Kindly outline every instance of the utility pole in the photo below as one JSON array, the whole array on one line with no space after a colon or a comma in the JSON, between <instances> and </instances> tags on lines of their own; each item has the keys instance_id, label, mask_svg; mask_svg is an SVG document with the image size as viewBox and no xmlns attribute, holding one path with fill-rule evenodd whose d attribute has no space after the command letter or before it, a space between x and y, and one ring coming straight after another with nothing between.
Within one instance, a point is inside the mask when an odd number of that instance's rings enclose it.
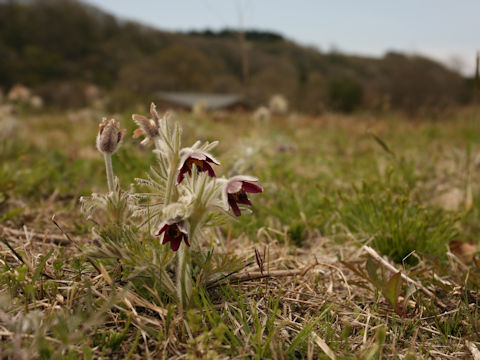
<instances>
[{"instance_id":1,"label":"utility pole","mask_svg":"<svg viewBox=\"0 0 480 360\"><path fill-rule=\"evenodd\" d=\"M248 82L249 72L248 49L248 45L246 39L246 32L244 27L243 14L243 10L239 5L237 9L239 17L239 29L237 33L240 45L241 56L242 68L242 78L244 87L246 87Z\"/></svg>"},{"instance_id":2,"label":"utility pole","mask_svg":"<svg viewBox=\"0 0 480 360\"><path fill-rule=\"evenodd\" d=\"M476 54L476 62L474 80L474 94L473 99L474 101L474 105L477 106L479 105L479 96L480 76L480 52L479 50Z\"/></svg>"}]
</instances>

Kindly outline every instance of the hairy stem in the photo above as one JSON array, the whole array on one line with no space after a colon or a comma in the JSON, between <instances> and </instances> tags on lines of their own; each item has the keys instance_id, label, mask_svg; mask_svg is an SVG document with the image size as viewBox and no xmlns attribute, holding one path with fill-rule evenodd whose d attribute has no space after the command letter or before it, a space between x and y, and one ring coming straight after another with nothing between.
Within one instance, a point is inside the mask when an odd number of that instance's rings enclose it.
<instances>
[{"instance_id":1,"label":"hairy stem","mask_svg":"<svg viewBox=\"0 0 480 360\"><path fill-rule=\"evenodd\" d=\"M174 186L177 176L178 169L178 164L180 160L179 152L180 148L178 128L176 126L170 140L171 142L167 145L169 150L168 157L168 175L165 195L165 199L164 204L165 206L171 203L175 186ZM154 137L154 143L155 147L160 153L164 153L166 149L162 147L162 141L161 136ZM167 132L169 132L167 125Z\"/></svg>"},{"instance_id":2,"label":"hairy stem","mask_svg":"<svg viewBox=\"0 0 480 360\"><path fill-rule=\"evenodd\" d=\"M179 131L177 126L175 126L175 130L173 132L172 141L173 139L172 149L169 155L169 165L167 185L165 197L165 205L169 205L172 200L174 190L175 186L175 182L177 178L178 168L180 158L179 151L180 153L179 135Z\"/></svg>"},{"instance_id":3,"label":"hairy stem","mask_svg":"<svg viewBox=\"0 0 480 360\"><path fill-rule=\"evenodd\" d=\"M113 171L111 154L109 153L104 152L104 156L107 179L109 193L114 191L114 175Z\"/></svg>"},{"instance_id":4,"label":"hairy stem","mask_svg":"<svg viewBox=\"0 0 480 360\"><path fill-rule=\"evenodd\" d=\"M191 276L191 265L190 248L184 243L182 243L178 251L177 276L177 294L183 308L187 306L191 297L192 291L193 282ZM195 220L195 216L193 216L190 223L190 229L188 234L191 244L195 243L196 230L200 222Z\"/></svg>"},{"instance_id":5,"label":"hairy stem","mask_svg":"<svg viewBox=\"0 0 480 360\"><path fill-rule=\"evenodd\" d=\"M175 285L166 271L164 267L161 267L160 270L161 276L161 280L163 284L168 290L172 295L174 294L176 289Z\"/></svg>"},{"instance_id":6,"label":"hairy stem","mask_svg":"<svg viewBox=\"0 0 480 360\"><path fill-rule=\"evenodd\" d=\"M155 148L160 152L162 151L161 142L161 140L160 135L158 135L153 138Z\"/></svg>"},{"instance_id":7,"label":"hairy stem","mask_svg":"<svg viewBox=\"0 0 480 360\"><path fill-rule=\"evenodd\" d=\"M190 274L190 248L186 244L182 243L178 251L177 276L177 295L183 308L187 307L192 291L192 280Z\"/></svg>"},{"instance_id":8,"label":"hairy stem","mask_svg":"<svg viewBox=\"0 0 480 360\"><path fill-rule=\"evenodd\" d=\"M174 185L177 175L177 167L178 161L175 161L176 155L172 154L172 158L170 162L170 166L168 175L167 186L165 196L165 205L169 205L172 200Z\"/></svg>"}]
</instances>

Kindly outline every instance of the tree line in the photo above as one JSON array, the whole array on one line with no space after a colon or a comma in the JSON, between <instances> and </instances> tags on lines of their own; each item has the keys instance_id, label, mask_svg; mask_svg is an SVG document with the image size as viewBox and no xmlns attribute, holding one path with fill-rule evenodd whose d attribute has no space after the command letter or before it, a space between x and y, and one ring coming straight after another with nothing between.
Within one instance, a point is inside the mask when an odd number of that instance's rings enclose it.
<instances>
[{"instance_id":1,"label":"tree line","mask_svg":"<svg viewBox=\"0 0 480 360\"><path fill-rule=\"evenodd\" d=\"M73 0L34 0L26 2L6 1L0 2L0 86L6 91L18 82L31 87L48 103L66 106L83 106L87 101L84 88L94 83L108 93L115 104L122 106L153 95L156 91L187 91L243 94L257 103L265 103L273 94L282 93L293 107L301 111L315 113L330 109L349 112L358 108L379 109L397 109L412 112L427 108L435 109L467 103L471 100L472 81L428 58L391 52L380 58L353 56L333 51L326 53L314 48L301 46L276 33L251 30L241 33L229 28L216 32L208 30L185 33L173 33L152 28L133 22L120 20L95 8Z\"/></svg>"}]
</instances>

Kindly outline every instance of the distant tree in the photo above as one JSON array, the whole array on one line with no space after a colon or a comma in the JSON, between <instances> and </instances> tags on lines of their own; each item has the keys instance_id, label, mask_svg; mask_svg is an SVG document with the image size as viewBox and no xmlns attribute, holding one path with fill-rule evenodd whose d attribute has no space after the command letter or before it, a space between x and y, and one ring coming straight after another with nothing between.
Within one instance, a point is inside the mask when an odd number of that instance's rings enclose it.
<instances>
[{"instance_id":1,"label":"distant tree","mask_svg":"<svg viewBox=\"0 0 480 360\"><path fill-rule=\"evenodd\" d=\"M356 80L346 77L335 79L329 82L328 87L328 98L330 106L334 109L344 112L350 112L361 105L363 97L363 90L361 86Z\"/></svg>"},{"instance_id":2,"label":"distant tree","mask_svg":"<svg viewBox=\"0 0 480 360\"><path fill-rule=\"evenodd\" d=\"M301 108L308 112L317 114L322 112L325 108L327 104L327 83L324 75L317 71L313 71L307 74L307 79L301 89L299 97L297 102Z\"/></svg>"},{"instance_id":3,"label":"distant tree","mask_svg":"<svg viewBox=\"0 0 480 360\"><path fill-rule=\"evenodd\" d=\"M403 109L411 113L415 112L420 109L442 107L462 101L463 93L465 86L465 82L458 74L431 60L420 56L407 56L403 54L395 53L388 53L381 62L380 66L383 70L383 75L386 80L378 91L380 93L387 93L391 95L392 106L396 108Z\"/></svg>"},{"instance_id":4,"label":"distant tree","mask_svg":"<svg viewBox=\"0 0 480 360\"><path fill-rule=\"evenodd\" d=\"M284 59L277 59L272 57L268 57L263 60L261 65L257 64L257 71L251 76L248 90L250 96L264 103L268 101L273 94L281 94L287 98L287 100L295 99L298 88L298 73L296 68L290 63Z\"/></svg>"},{"instance_id":5,"label":"distant tree","mask_svg":"<svg viewBox=\"0 0 480 360\"><path fill-rule=\"evenodd\" d=\"M274 32L253 30L245 30L245 36L247 41L256 42L269 42L282 41L284 40L283 36L279 34ZM201 37L218 38L224 38L237 39L238 35L238 30L234 29L228 28L216 31L209 29L201 31L190 31L186 34L193 36Z\"/></svg>"},{"instance_id":6,"label":"distant tree","mask_svg":"<svg viewBox=\"0 0 480 360\"><path fill-rule=\"evenodd\" d=\"M211 87L213 76L213 69L209 60L200 50L190 48L180 44L167 47L150 57L144 58L137 63L133 63L122 69L120 77L120 85L145 94L151 94L157 91L167 90L170 91L206 91Z\"/></svg>"}]
</instances>

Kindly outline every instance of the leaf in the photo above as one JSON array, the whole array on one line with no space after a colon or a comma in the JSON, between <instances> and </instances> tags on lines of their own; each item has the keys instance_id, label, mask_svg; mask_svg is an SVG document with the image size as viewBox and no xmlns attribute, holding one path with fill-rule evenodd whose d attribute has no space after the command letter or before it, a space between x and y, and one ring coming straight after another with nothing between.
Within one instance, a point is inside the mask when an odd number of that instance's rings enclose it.
<instances>
[{"instance_id":1,"label":"leaf","mask_svg":"<svg viewBox=\"0 0 480 360\"><path fill-rule=\"evenodd\" d=\"M0 217L0 222L5 222L3 221L9 220L22 213L25 209L26 208L17 208L7 212L7 213L1 216Z\"/></svg>"},{"instance_id":2,"label":"leaf","mask_svg":"<svg viewBox=\"0 0 480 360\"><path fill-rule=\"evenodd\" d=\"M401 291L401 287L403 282L401 275L401 272L398 272L392 276L387 283L384 288L383 293L385 297L391 304L395 309L396 312L399 313L398 300Z\"/></svg>"},{"instance_id":3,"label":"leaf","mask_svg":"<svg viewBox=\"0 0 480 360\"><path fill-rule=\"evenodd\" d=\"M371 135L376 142L381 146L383 150L394 157L395 157L395 154L383 140L376 135L372 133Z\"/></svg>"},{"instance_id":4,"label":"leaf","mask_svg":"<svg viewBox=\"0 0 480 360\"><path fill-rule=\"evenodd\" d=\"M340 263L341 263L356 274L362 278L366 280L369 280L368 276L367 276L363 270L358 267L356 267L351 263L346 262L344 261L340 261Z\"/></svg>"},{"instance_id":5,"label":"leaf","mask_svg":"<svg viewBox=\"0 0 480 360\"><path fill-rule=\"evenodd\" d=\"M39 264L36 269L32 278L32 283L35 283L38 279L42 273L42 271L46 263L50 257L53 253L54 249L51 249L46 256L42 257Z\"/></svg>"},{"instance_id":6,"label":"leaf","mask_svg":"<svg viewBox=\"0 0 480 360\"><path fill-rule=\"evenodd\" d=\"M329 306L315 319L303 327L301 331L297 334L288 348L286 352L287 357L288 356L302 343L309 337L312 332L315 325L324 317L326 313L330 310L331 306Z\"/></svg>"}]
</instances>

